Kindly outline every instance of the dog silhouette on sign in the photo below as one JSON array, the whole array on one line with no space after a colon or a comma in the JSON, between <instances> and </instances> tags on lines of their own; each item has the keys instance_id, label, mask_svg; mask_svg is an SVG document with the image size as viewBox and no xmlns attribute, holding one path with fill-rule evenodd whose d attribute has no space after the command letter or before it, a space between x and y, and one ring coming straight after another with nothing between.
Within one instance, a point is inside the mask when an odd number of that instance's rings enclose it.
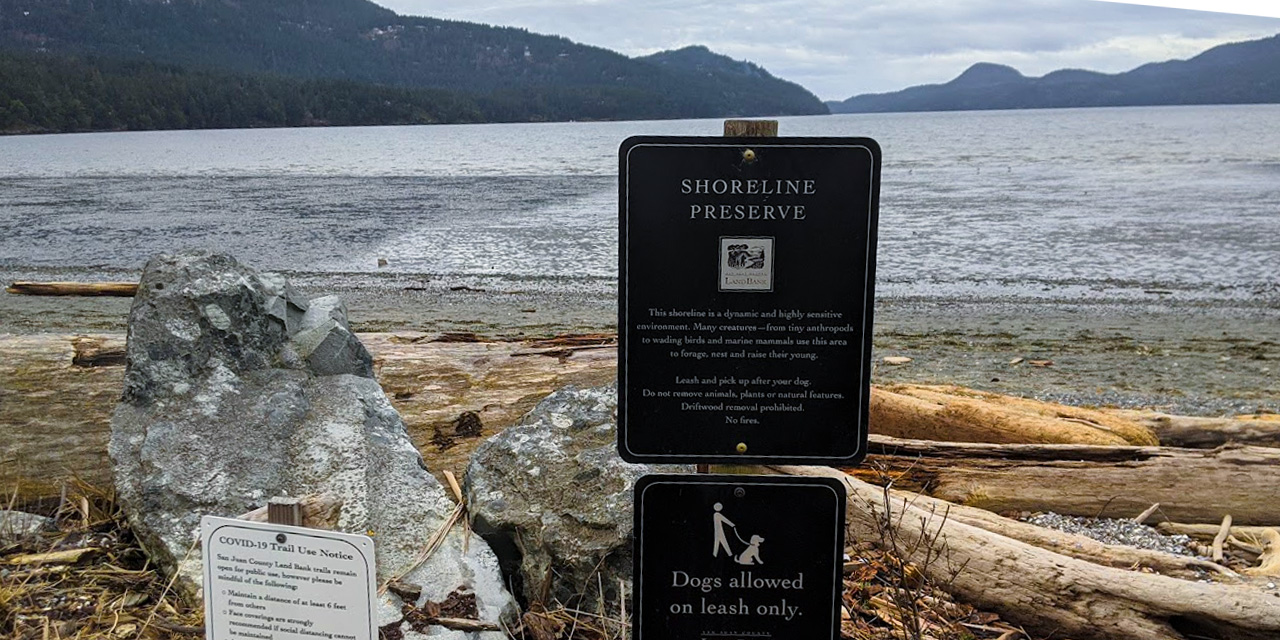
<instances>
[{"instance_id":1,"label":"dog silhouette on sign","mask_svg":"<svg viewBox=\"0 0 1280 640\"><path fill-rule=\"evenodd\" d=\"M735 559L738 564L744 565L763 564L759 554L759 546L765 539L758 535L752 535L750 541L749 546Z\"/></svg>"}]
</instances>

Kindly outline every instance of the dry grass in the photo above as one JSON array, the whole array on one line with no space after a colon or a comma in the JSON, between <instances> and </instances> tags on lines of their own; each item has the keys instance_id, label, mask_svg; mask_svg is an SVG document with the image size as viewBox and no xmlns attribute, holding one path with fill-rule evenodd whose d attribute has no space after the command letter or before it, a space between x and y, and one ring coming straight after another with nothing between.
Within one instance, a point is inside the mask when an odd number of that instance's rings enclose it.
<instances>
[{"instance_id":1,"label":"dry grass","mask_svg":"<svg viewBox=\"0 0 1280 640\"><path fill-rule=\"evenodd\" d=\"M68 488L62 499L40 510L39 505L13 505L54 517L58 529L0 549L0 637L18 640L165 638L203 636L202 610L188 606L167 590L167 581L151 567L132 535L111 493L80 484Z\"/></svg>"},{"instance_id":2,"label":"dry grass","mask_svg":"<svg viewBox=\"0 0 1280 640\"><path fill-rule=\"evenodd\" d=\"M893 552L869 542L855 544L850 550L852 561L846 564L843 601L845 615L842 625L842 639L847 640L1035 640L1019 629L1001 621L997 615L979 611L968 605L956 602L944 591L924 578L921 569L913 564L904 562Z\"/></svg>"},{"instance_id":3,"label":"dry grass","mask_svg":"<svg viewBox=\"0 0 1280 640\"><path fill-rule=\"evenodd\" d=\"M43 508L25 504L26 510L55 516L58 530L0 549L0 637L18 640L202 638L202 610L185 603L166 589L168 581L149 565L111 494L83 485L70 488L64 498ZM902 561L886 545L863 542L848 548L852 560L845 567L842 633L843 640L1016 640L1030 637L993 615L953 601L943 590L924 579L919 568ZM626 609L585 611L558 603L534 604L522 615L519 626L506 632L518 640L623 640L630 635L629 613ZM589 589L604 591L600 577Z\"/></svg>"}]
</instances>

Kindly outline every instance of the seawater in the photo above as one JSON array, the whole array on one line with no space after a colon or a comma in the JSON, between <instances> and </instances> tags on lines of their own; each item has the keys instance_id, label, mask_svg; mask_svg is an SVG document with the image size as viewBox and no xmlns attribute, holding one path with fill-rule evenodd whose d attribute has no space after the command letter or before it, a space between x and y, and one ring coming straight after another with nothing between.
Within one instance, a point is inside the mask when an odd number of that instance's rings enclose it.
<instances>
[{"instance_id":1,"label":"seawater","mask_svg":"<svg viewBox=\"0 0 1280 640\"><path fill-rule=\"evenodd\" d=\"M0 276L87 279L132 278L150 254L190 247L217 247L261 268L287 271L312 284L400 288L407 282L430 281L435 286L485 286L505 291L573 291L608 297L616 293L618 144L629 135L719 135L721 120L233 130L45 135L0 138ZM884 149L878 268L878 295L1013 299L1185 299L1280 307L1280 105L1255 105L816 116L780 119L784 136L873 136Z\"/></svg>"}]
</instances>

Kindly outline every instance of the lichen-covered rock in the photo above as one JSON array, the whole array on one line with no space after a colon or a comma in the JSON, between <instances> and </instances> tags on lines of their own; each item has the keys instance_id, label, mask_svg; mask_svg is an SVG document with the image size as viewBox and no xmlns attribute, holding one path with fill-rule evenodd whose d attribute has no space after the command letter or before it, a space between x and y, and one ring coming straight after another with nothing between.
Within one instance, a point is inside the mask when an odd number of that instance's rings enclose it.
<instances>
[{"instance_id":1,"label":"lichen-covered rock","mask_svg":"<svg viewBox=\"0 0 1280 640\"><path fill-rule=\"evenodd\" d=\"M25 512L12 510L0 510L0 545L9 545L46 531L51 531L55 529L54 521L47 517Z\"/></svg>"},{"instance_id":2,"label":"lichen-covered rock","mask_svg":"<svg viewBox=\"0 0 1280 640\"><path fill-rule=\"evenodd\" d=\"M279 276L260 274L229 257L203 252L157 257L148 263L130 315L125 393L113 416L110 448L117 490L132 526L153 559L178 573L177 588L196 596L200 587L200 553L190 551L203 514L233 517L260 506L274 495L332 494L343 501L339 529L356 533L374 532L379 579L402 572L455 508L442 487L427 471L400 418L373 377L368 353L348 329L345 308L334 297L307 302ZM402 579L423 586L421 601L441 602L458 589L475 593L481 619L495 621L515 614L514 601L504 587L496 558L486 544L474 538L465 546L462 531L455 531L428 561ZM299 351L299 335L309 330L323 330L322 345L334 335L341 339L334 358L317 363L315 350ZM379 625L397 621L400 603L388 594ZM478 635L440 629L432 638L470 638Z\"/></svg>"},{"instance_id":3,"label":"lichen-covered rock","mask_svg":"<svg viewBox=\"0 0 1280 640\"><path fill-rule=\"evenodd\" d=\"M688 467L636 465L624 462L616 452L616 386L594 388L567 387L548 396L516 426L510 427L480 446L471 459L464 484L474 528L498 551L508 575L518 576L524 596L529 602L559 602L588 611L598 610L602 591L606 611L618 611L619 578L626 582L629 598L632 567L632 490L635 480L648 473L688 471Z\"/></svg>"}]
</instances>

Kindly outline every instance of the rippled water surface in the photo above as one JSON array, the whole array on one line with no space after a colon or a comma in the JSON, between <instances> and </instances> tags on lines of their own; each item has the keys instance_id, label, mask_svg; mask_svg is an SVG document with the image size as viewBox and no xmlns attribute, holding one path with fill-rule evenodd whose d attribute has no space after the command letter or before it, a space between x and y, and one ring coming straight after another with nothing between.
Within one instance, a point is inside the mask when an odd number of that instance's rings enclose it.
<instances>
[{"instance_id":1,"label":"rippled water surface","mask_svg":"<svg viewBox=\"0 0 1280 640\"><path fill-rule=\"evenodd\" d=\"M416 277L442 283L500 282L507 290L583 289L610 295L616 273L616 149L623 138L637 134L718 135L720 120L689 121L480 125L83 134L0 138L0 271L10 275L112 278L137 270L149 254L197 245L224 249L257 266L309 274L312 279L396 283ZM884 150L878 281L881 295L986 296L1019 298L1148 297L1223 299L1276 306L1280 289L1280 105L825 116L781 119L784 135L856 135L877 138Z\"/></svg>"}]
</instances>

